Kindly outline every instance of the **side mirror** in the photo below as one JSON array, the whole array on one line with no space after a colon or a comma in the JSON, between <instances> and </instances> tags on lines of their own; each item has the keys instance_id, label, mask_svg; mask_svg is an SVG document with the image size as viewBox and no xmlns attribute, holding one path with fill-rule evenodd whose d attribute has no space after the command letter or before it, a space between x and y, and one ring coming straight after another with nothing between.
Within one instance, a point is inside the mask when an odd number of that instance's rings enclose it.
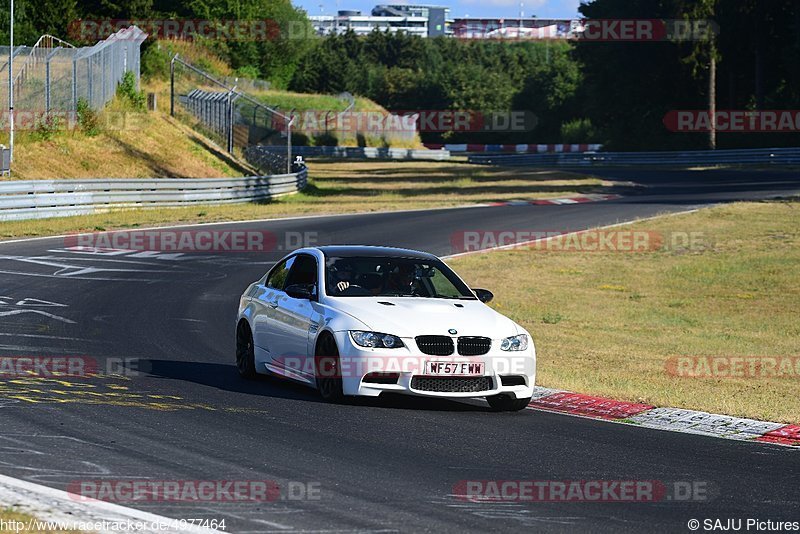
<instances>
[{"instance_id":1,"label":"side mirror","mask_svg":"<svg viewBox=\"0 0 800 534\"><path fill-rule=\"evenodd\" d=\"M313 298L314 294L313 289L313 285L307 284L293 284L288 286L284 289L285 293L290 297L297 299L310 300Z\"/></svg>"},{"instance_id":2,"label":"side mirror","mask_svg":"<svg viewBox=\"0 0 800 534\"><path fill-rule=\"evenodd\" d=\"M490 302L494 297L493 293L490 290L474 288L473 291L477 297L481 302L486 303Z\"/></svg>"}]
</instances>

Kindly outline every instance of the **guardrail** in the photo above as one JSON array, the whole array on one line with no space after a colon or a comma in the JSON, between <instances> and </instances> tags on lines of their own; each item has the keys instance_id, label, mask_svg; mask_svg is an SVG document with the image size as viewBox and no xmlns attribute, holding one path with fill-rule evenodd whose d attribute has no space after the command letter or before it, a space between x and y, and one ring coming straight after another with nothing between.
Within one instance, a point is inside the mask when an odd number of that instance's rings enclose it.
<instances>
[{"instance_id":1,"label":"guardrail","mask_svg":"<svg viewBox=\"0 0 800 534\"><path fill-rule=\"evenodd\" d=\"M755 149L715 150L672 152L611 152L513 155L475 155L467 157L469 163L517 166L591 166L614 165L673 165L677 166L694 165L721 165L730 164L753 165L789 165L800 164L800 148L765 148Z\"/></svg>"},{"instance_id":2,"label":"guardrail","mask_svg":"<svg viewBox=\"0 0 800 534\"><path fill-rule=\"evenodd\" d=\"M598 151L602 149L602 144L487 144L447 144L425 143L425 147L433 150L444 149L454 153L508 153L525 154L548 153L560 153Z\"/></svg>"},{"instance_id":3,"label":"guardrail","mask_svg":"<svg viewBox=\"0 0 800 534\"><path fill-rule=\"evenodd\" d=\"M398 148L358 147L326 146L295 146L291 149L295 155L351 158L358 159L404 159L446 161L450 159L450 152L445 150L410 149ZM276 147L262 145L258 148L274 152L282 151L282 147Z\"/></svg>"},{"instance_id":4,"label":"guardrail","mask_svg":"<svg viewBox=\"0 0 800 534\"><path fill-rule=\"evenodd\" d=\"M262 200L296 192L304 188L307 182L307 169L303 167L300 171L290 174L233 178L187 179L112 179L0 181L0 221L19 220L88 214L122 208L145 207L176 207L199 204L219 204Z\"/></svg>"}]
</instances>

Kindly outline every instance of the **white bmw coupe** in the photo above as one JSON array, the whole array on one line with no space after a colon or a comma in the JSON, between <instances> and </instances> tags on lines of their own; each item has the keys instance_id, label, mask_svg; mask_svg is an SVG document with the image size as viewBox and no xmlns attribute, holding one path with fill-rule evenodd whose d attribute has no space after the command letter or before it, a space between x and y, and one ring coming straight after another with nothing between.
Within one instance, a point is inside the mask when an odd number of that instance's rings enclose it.
<instances>
[{"instance_id":1,"label":"white bmw coupe","mask_svg":"<svg viewBox=\"0 0 800 534\"><path fill-rule=\"evenodd\" d=\"M325 400L336 402L347 396L377 396L385 392L444 398L486 398L491 407L499 412L525 409L532 397L535 375L535 350L530 334L522 327L484 304L494 297L488 290L470 289L443 261L431 254L406 249L363 246L322 246L296 250L279 261L263 278L250 285L241 297L236 324L236 364L241 377L252 378L259 374L272 374L316 387Z\"/></svg>"}]
</instances>

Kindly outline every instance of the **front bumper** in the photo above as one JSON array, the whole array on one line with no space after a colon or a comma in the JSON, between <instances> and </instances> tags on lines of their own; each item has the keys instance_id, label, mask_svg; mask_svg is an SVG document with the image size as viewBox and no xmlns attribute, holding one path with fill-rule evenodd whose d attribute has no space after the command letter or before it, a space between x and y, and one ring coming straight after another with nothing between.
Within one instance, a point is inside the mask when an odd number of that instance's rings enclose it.
<instances>
[{"instance_id":1,"label":"front bumper","mask_svg":"<svg viewBox=\"0 0 800 534\"><path fill-rule=\"evenodd\" d=\"M533 393L536 365L535 350L532 340L525 351L501 351L496 340L487 354L479 356L433 356L423 354L417 350L412 340L403 339L406 347L395 349L368 349L354 344L348 332L344 331L335 333L337 345L340 349L340 365L344 395L377 396L386 392L437 398L477 398L503 394L516 398L530 398ZM476 376L430 376L425 374L425 362L447 362L483 363L483 374ZM365 381L365 377L374 373L399 373L396 383L378 383ZM505 385L503 381L518 383L515 385Z\"/></svg>"}]
</instances>

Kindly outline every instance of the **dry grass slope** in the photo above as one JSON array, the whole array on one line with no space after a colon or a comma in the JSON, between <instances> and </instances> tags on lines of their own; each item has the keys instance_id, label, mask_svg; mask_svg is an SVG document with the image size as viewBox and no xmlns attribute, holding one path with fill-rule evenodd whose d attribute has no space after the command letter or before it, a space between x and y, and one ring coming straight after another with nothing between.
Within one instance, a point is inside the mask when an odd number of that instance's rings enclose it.
<instances>
[{"instance_id":1,"label":"dry grass slope","mask_svg":"<svg viewBox=\"0 0 800 534\"><path fill-rule=\"evenodd\" d=\"M23 132L17 139L11 180L37 179L102 178L132 178L163 177L188 178L242 176L247 171L212 142L180 124L164 113L134 113L115 110L113 106L102 114L100 123L106 125L100 135L89 137L77 130L59 132L49 140L38 140L32 132Z\"/></svg>"}]
</instances>

